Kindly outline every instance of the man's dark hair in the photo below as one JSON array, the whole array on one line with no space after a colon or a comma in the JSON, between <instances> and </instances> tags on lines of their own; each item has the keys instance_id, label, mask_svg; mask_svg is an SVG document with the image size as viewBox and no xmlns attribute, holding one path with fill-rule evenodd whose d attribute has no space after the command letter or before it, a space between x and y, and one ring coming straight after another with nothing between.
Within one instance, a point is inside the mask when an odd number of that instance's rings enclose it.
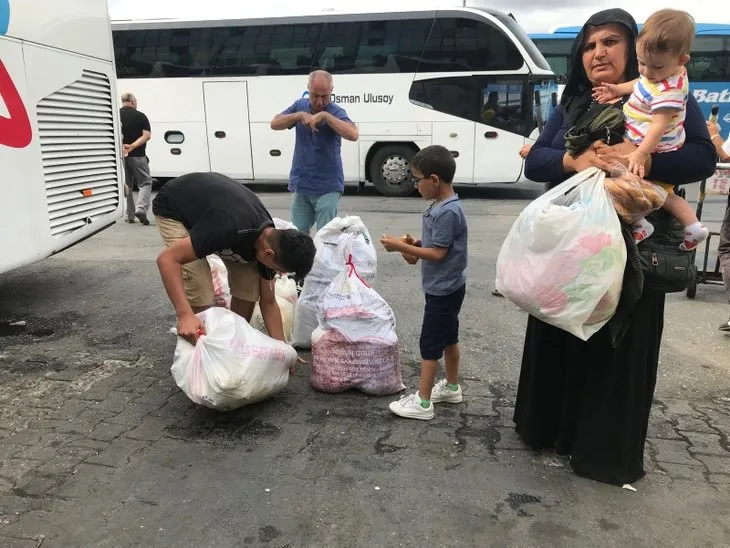
<instances>
[{"instance_id":1,"label":"man's dark hair","mask_svg":"<svg viewBox=\"0 0 730 548\"><path fill-rule=\"evenodd\" d=\"M424 177L429 177L434 174L440 177L443 182L448 183L452 183L456 168L456 164L454 159L448 149L440 145L431 145L419 151L412 159L412 166L423 174Z\"/></svg>"},{"instance_id":2,"label":"man's dark hair","mask_svg":"<svg viewBox=\"0 0 730 548\"><path fill-rule=\"evenodd\" d=\"M274 238L272 244L275 254L277 264L283 268L288 273L293 274L298 279L303 279L310 271L312 267L316 250L312 239L310 235L295 229L277 230L274 233Z\"/></svg>"}]
</instances>

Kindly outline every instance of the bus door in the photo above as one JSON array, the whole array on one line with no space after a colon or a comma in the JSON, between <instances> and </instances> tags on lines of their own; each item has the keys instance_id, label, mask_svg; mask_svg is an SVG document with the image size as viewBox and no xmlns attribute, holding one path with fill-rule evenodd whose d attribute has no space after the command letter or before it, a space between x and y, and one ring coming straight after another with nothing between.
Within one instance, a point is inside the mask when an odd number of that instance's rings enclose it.
<instances>
[{"instance_id":1,"label":"bus door","mask_svg":"<svg viewBox=\"0 0 730 548\"><path fill-rule=\"evenodd\" d=\"M203 86L208 147L211 171L218 172L233 178L254 179L249 120L247 82L204 82Z\"/></svg>"},{"instance_id":2,"label":"bus door","mask_svg":"<svg viewBox=\"0 0 730 548\"><path fill-rule=\"evenodd\" d=\"M525 142L524 132L525 128L526 111L530 103L527 96L529 89L527 77L518 75L479 76L480 113L479 120L475 125L474 147L474 183L514 183L520 178L523 162L518 153Z\"/></svg>"}]
</instances>

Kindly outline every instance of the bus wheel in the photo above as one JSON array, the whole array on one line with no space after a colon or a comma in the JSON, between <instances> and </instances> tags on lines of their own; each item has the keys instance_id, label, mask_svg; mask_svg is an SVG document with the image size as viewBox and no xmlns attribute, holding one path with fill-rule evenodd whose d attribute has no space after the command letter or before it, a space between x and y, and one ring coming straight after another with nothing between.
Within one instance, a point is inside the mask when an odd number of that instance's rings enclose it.
<instances>
[{"instance_id":1,"label":"bus wheel","mask_svg":"<svg viewBox=\"0 0 730 548\"><path fill-rule=\"evenodd\" d=\"M379 192L385 196L402 197L411 195L415 191L411 176L411 161L415 153L413 149L404 145L389 145L382 148L375 153L371 161L370 172L375 186Z\"/></svg>"}]
</instances>

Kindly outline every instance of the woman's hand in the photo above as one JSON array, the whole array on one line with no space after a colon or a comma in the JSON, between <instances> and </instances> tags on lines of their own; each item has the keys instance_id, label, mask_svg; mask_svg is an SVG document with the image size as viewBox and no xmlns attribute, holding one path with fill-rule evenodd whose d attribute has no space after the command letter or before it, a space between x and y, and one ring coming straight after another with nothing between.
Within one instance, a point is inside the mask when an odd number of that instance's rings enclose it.
<instances>
[{"instance_id":1,"label":"woman's hand","mask_svg":"<svg viewBox=\"0 0 730 548\"><path fill-rule=\"evenodd\" d=\"M596 167L603 170L608 171L610 168L609 164L598 156L593 146L577 156L573 157L566 153L563 158L563 169L565 173L577 173L591 167Z\"/></svg>"},{"instance_id":2,"label":"woman's hand","mask_svg":"<svg viewBox=\"0 0 730 548\"><path fill-rule=\"evenodd\" d=\"M519 152L519 156L523 159L526 159L532 147L532 143L529 143L522 146Z\"/></svg>"}]
</instances>

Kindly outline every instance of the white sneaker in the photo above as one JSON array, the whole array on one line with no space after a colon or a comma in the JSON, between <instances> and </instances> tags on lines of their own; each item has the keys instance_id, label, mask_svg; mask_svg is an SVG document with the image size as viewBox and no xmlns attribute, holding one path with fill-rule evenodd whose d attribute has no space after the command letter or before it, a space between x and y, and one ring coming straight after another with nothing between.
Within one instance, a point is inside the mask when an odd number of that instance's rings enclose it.
<instances>
[{"instance_id":1,"label":"white sneaker","mask_svg":"<svg viewBox=\"0 0 730 548\"><path fill-rule=\"evenodd\" d=\"M432 391L431 400L434 403L459 403L463 400L461 386L455 391L448 388L446 379L442 379L436 383Z\"/></svg>"},{"instance_id":2,"label":"white sneaker","mask_svg":"<svg viewBox=\"0 0 730 548\"><path fill-rule=\"evenodd\" d=\"M421 399L417 391L416 393L402 397L400 400L390 403L389 408L395 414L402 417L424 420L430 420L434 418L434 408L433 403L429 403L429 407L425 408L421 405Z\"/></svg>"},{"instance_id":3,"label":"white sneaker","mask_svg":"<svg viewBox=\"0 0 730 548\"><path fill-rule=\"evenodd\" d=\"M655 229L653 225L649 222L644 219L641 220L631 228L636 244L650 237L653 233Z\"/></svg>"},{"instance_id":4,"label":"white sneaker","mask_svg":"<svg viewBox=\"0 0 730 548\"><path fill-rule=\"evenodd\" d=\"M709 230L705 226L698 222L686 228L684 234L684 241L680 244L679 249L682 251L692 251L702 242L706 240L709 235Z\"/></svg>"}]
</instances>

